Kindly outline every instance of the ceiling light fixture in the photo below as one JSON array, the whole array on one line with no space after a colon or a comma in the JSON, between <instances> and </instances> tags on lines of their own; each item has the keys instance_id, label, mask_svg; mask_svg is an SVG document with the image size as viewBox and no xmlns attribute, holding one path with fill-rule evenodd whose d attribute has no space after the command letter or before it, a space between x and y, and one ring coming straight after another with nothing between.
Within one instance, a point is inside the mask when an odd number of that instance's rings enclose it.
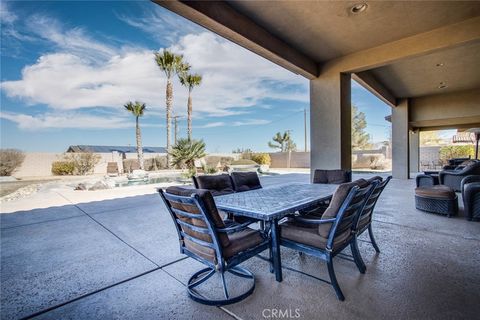
<instances>
[{"instance_id":1,"label":"ceiling light fixture","mask_svg":"<svg viewBox=\"0 0 480 320\"><path fill-rule=\"evenodd\" d=\"M443 67L444 65L444 63L437 63L436 66L439 67Z\"/></svg>"},{"instance_id":2,"label":"ceiling light fixture","mask_svg":"<svg viewBox=\"0 0 480 320\"><path fill-rule=\"evenodd\" d=\"M358 14L365 11L367 9L368 5L365 3L358 3L354 5L353 5L350 10L353 14Z\"/></svg>"},{"instance_id":3,"label":"ceiling light fixture","mask_svg":"<svg viewBox=\"0 0 480 320\"><path fill-rule=\"evenodd\" d=\"M438 87L439 89L443 89L448 87L446 83L444 82L440 82Z\"/></svg>"}]
</instances>

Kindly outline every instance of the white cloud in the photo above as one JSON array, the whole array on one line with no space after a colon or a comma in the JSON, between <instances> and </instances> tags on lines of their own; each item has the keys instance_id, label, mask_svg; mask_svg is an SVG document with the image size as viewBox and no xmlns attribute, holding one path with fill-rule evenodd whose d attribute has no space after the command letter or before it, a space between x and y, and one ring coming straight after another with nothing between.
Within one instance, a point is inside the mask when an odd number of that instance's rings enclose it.
<instances>
[{"instance_id":1,"label":"white cloud","mask_svg":"<svg viewBox=\"0 0 480 320\"><path fill-rule=\"evenodd\" d=\"M233 126L240 126L257 125L268 124L272 121L269 120L261 119L248 119L244 121L235 121L233 124Z\"/></svg>"},{"instance_id":2,"label":"white cloud","mask_svg":"<svg viewBox=\"0 0 480 320\"><path fill-rule=\"evenodd\" d=\"M131 127L134 125L133 122L121 117L100 117L92 115L81 115L74 113L69 113L61 115L51 114L48 113L40 116L34 116L25 114L6 112L0 112L0 118L2 118L16 123L20 129L31 131L53 128L87 129L115 129Z\"/></svg>"},{"instance_id":3,"label":"white cloud","mask_svg":"<svg viewBox=\"0 0 480 320\"><path fill-rule=\"evenodd\" d=\"M140 47L136 48L115 47L93 38L82 28L66 29L57 21L44 16L36 15L28 19L28 26L32 33L43 40L53 44L54 52L40 56L36 63L24 67L20 79L16 80L3 81L0 86L8 98L20 100L31 106L42 104L55 111L75 112L83 109L104 107L119 111L126 101L138 100L146 103L149 111L145 117L157 117L164 114L165 95L165 76L154 62L153 52ZM239 46L208 32L204 32L197 34L189 34L182 37L168 49L183 55L193 67L193 71L203 74L202 85L194 89L193 96L194 118L219 117L245 114L250 112L252 107L265 105L264 99L278 99L299 102L308 102L308 81L266 60ZM17 122L21 128L28 128L19 122L20 116L27 116L22 118L23 123L32 122L31 128L61 127L65 123L46 114L29 119L27 115L17 115L16 121L10 113L9 120ZM187 90L175 79L174 88L174 112L178 115L186 115ZM233 126L266 123L240 119ZM151 19L166 19L173 25L173 18L152 15ZM123 17L123 20L133 25L137 22ZM177 29L183 19L176 22Z\"/></svg>"},{"instance_id":4,"label":"white cloud","mask_svg":"<svg viewBox=\"0 0 480 320\"><path fill-rule=\"evenodd\" d=\"M224 122L210 122L212 123L208 123L204 125L198 126L196 127L199 128L211 128L224 126L228 125Z\"/></svg>"}]
</instances>

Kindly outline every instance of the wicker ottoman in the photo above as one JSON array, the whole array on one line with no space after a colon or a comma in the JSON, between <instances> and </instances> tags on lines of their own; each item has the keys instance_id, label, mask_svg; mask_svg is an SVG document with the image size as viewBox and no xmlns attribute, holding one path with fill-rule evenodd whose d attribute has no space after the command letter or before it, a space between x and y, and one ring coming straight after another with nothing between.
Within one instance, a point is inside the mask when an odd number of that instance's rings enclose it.
<instances>
[{"instance_id":1,"label":"wicker ottoman","mask_svg":"<svg viewBox=\"0 0 480 320\"><path fill-rule=\"evenodd\" d=\"M458 199L456 194L453 189L447 186L441 185L431 186L417 187L415 190L415 204L417 209L428 212L442 214L446 215L449 217L458 213Z\"/></svg>"}]
</instances>

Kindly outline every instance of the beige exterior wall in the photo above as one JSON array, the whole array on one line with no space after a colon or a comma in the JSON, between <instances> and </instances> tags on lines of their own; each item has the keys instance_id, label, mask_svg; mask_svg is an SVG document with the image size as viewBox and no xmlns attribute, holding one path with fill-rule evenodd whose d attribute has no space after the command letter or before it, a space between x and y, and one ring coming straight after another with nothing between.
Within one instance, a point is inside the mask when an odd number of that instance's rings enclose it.
<instances>
[{"instance_id":1,"label":"beige exterior wall","mask_svg":"<svg viewBox=\"0 0 480 320\"><path fill-rule=\"evenodd\" d=\"M473 89L454 93L428 96L410 99L410 110L409 119L411 127L431 127L450 126L454 128L458 126L480 124L480 89Z\"/></svg>"},{"instance_id":2,"label":"beige exterior wall","mask_svg":"<svg viewBox=\"0 0 480 320\"><path fill-rule=\"evenodd\" d=\"M289 152L278 152L276 153L269 153L272 161L270 167L273 168L310 168L310 152L291 152L290 157L290 167L289 164Z\"/></svg>"}]
</instances>

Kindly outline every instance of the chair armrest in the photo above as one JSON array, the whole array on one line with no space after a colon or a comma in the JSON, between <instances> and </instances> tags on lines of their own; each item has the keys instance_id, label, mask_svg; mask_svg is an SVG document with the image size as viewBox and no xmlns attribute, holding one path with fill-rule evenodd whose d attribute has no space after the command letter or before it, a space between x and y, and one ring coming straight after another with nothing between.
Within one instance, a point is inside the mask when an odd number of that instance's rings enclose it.
<instances>
[{"instance_id":1,"label":"chair armrest","mask_svg":"<svg viewBox=\"0 0 480 320\"><path fill-rule=\"evenodd\" d=\"M255 223L257 222L255 221L248 221L231 227L221 228L217 228L216 231L219 232L229 234L242 231L246 229L250 224Z\"/></svg>"},{"instance_id":2,"label":"chair armrest","mask_svg":"<svg viewBox=\"0 0 480 320\"><path fill-rule=\"evenodd\" d=\"M300 222L304 224L309 224L316 225L330 223L334 223L336 220L336 218L326 219L315 219L307 218L299 216L295 216L294 219L295 221Z\"/></svg>"}]
</instances>

